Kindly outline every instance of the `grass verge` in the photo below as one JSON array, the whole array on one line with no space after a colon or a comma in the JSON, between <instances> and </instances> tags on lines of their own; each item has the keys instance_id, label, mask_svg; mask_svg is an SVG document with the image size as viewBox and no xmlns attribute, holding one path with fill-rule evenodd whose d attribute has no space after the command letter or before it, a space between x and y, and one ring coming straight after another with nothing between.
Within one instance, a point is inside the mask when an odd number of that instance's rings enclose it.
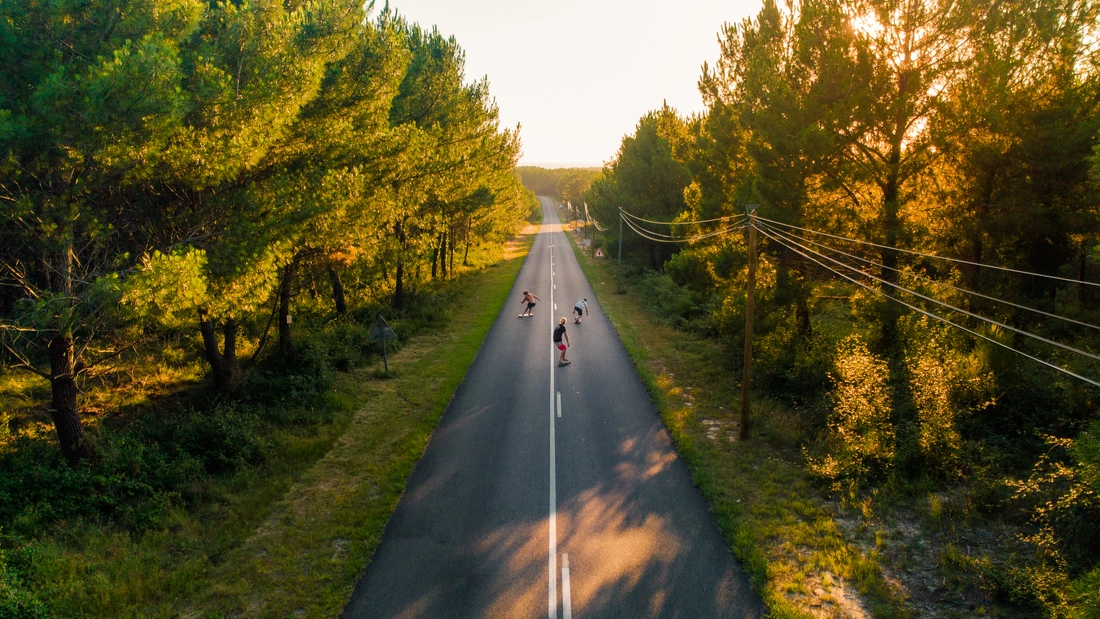
<instances>
[{"instance_id":1,"label":"grass verge","mask_svg":"<svg viewBox=\"0 0 1100 619\"><path fill-rule=\"evenodd\" d=\"M446 328L415 338L390 358L391 376L383 376L377 367L363 368L341 378L337 390L356 404L346 431L329 452L297 480L262 524L213 574L212 585L186 608L199 615L239 612L256 617L338 617L355 583L380 540L385 525L400 499L407 479L422 454L444 410L475 357L513 283L534 236L529 234L502 264L465 282L466 293L453 306Z\"/></svg>"},{"instance_id":2,"label":"grass verge","mask_svg":"<svg viewBox=\"0 0 1100 619\"><path fill-rule=\"evenodd\" d=\"M739 431L739 378L727 373L722 350L715 342L662 325L648 314L636 294L615 294L614 262L596 263L578 249L574 235L570 235L576 255L597 296L648 389L674 441L735 555L741 560L773 618L840 617L910 617L904 598L884 575L876 549L866 550L848 541L838 525L837 507L821 498L802 467L800 453L777 445L782 440L765 440L765 436L782 437L784 424L795 423L795 417L768 401L754 400L753 438L745 442L736 441Z\"/></svg>"}]
</instances>

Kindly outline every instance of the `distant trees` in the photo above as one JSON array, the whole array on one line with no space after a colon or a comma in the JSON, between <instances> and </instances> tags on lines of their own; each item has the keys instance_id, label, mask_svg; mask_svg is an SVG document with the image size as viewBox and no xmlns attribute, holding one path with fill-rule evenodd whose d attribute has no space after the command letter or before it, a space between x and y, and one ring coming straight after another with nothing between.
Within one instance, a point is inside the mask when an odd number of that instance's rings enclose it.
<instances>
[{"instance_id":1,"label":"distant trees","mask_svg":"<svg viewBox=\"0 0 1100 619\"><path fill-rule=\"evenodd\" d=\"M592 214L600 221L607 223L615 222L619 219L618 208L622 207L640 217L662 221L670 221L686 210L684 188L691 182L686 165L674 157L673 146L686 132L685 124L668 105L657 111L646 115L640 120L634 135L625 137L617 155L606 168L603 176L593 182L587 193ZM651 268L659 269L671 254L668 245L640 239L631 234L629 246L640 245L648 256Z\"/></svg>"},{"instance_id":2,"label":"distant trees","mask_svg":"<svg viewBox=\"0 0 1100 619\"><path fill-rule=\"evenodd\" d=\"M516 131L501 128L485 81L466 83L463 54L455 41L408 23L388 9L370 19L359 4L328 0L306 4L151 1L134 5L107 0L82 4L6 3L0 9L0 199L5 205L0 214L0 327L6 362L49 380L53 393L51 411L63 454L72 464L91 456L79 417L76 381L80 374L156 330L196 325L217 387L227 388L238 374L237 343L242 329L250 331L262 348L273 315L282 347L292 349L290 311L301 274L319 270L330 280L335 312L346 312L347 298L340 274L355 263L372 275L366 285L392 288L395 307L401 308L409 265L447 258L442 276L451 271L456 246L501 237L526 215L532 201L513 176L520 145Z\"/></svg>"},{"instance_id":3,"label":"distant trees","mask_svg":"<svg viewBox=\"0 0 1100 619\"><path fill-rule=\"evenodd\" d=\"M601 173L598 169L569 168L549 169L527 166L517 168L518 173L524 185L536 194L550 197L559 202L565 202L570 201L580 203L584 198L585 193L590 185Z\"/></svg>"}]
</instances>

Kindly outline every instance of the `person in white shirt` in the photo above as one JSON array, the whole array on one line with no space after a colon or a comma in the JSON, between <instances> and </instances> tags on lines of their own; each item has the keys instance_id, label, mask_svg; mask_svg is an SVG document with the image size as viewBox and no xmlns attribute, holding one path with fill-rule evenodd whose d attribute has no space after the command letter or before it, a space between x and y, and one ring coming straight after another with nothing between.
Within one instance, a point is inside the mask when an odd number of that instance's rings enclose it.
<instances>
[{"instance_id":1,"label":"person in white shirt","mask_svg":"<svg viewBox=\"0 0 1100 619\"><path fill-rule=\"evenodd\" d=\"M587 299L582 299L575 304L574 310L575 318L575 323L579 324L583 315L588 315L588 306Z\"/></svg>"}]
</instances>

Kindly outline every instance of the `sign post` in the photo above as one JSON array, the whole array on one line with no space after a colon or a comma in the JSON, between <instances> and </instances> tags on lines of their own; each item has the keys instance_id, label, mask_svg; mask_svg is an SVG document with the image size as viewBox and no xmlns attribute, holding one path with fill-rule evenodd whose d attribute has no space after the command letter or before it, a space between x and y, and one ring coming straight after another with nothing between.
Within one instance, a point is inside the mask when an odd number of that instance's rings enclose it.
<instances>
[{"instance_id":1,"label":"sign post","mask_svg":"<svg viewBox=\"0 0 1100 619\"><path fill-rule=\"evenodd\" d=\"M382 344L383 359L385 372L389 374L386 344L386 340L391 339L396 339L396 335L386 322L383 317L379 314L369 334L369 341L381 340Z\"/></svg>"}]
</instances>

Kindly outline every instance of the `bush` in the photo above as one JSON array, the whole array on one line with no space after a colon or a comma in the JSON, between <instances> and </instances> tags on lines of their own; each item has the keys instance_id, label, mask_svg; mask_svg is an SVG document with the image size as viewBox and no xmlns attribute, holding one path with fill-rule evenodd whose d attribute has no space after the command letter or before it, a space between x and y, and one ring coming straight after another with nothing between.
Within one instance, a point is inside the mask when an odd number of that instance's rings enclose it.
<instances>
[{"instance_id":1,"label":"bush","mask_svg":"<svg viewBox=\"0 0 1100 619\"><path fill-rule=\"evenodd\" d=\"M0 617L7 619L46 619L56 617L47 606L28 586L28 573L31 569L32 552L13 544L11 540L0 539Z\"/></svg>"},{"instance_id":2,"label":"bush","mask_svg":"<svg viewBox=\"0 0 1100 619\"><path fill-rule=\"evenodd\" d=\"M158 460L145 457L146 447L130 437L114 441L97 460L70 469L60 457L56 447L42 440L20 439L16 449L0 465L6 472L0 479L0 522L7 523L15 532L30 534L40 527L69 518L82 518L94 521L113 521L130 528L146 528L159 522L166 507L176 495L176 487L167 487L160 484L175 477L158 467L172 468L173 463L167 459Z\"/></svg>"},{"instance_id":3,"label":"bush","mask_svg":"<svg viewBox=\"0 0 1100 619\"><path fill-rule=\"evenodd\" d=\"M688 249L678 253L668 260L664 266L665 271L677 285L698 292L708 294L714 289L716 282L710 270L708 256L702 250Z\"/></svg>"},{"instance_id":4,"label":"bush","mask_svg":"<svg viewBox=\"0 0 1100 619\"><path fill-rule=\"evenodd\" d=\"M293 421L285 416L295 406L311 401L319 394L330 390L335 379L335 370L328 352L328 343L322 338L304 338L289 350L278 350L266 357L260 365L244 377L234 394L243 402L264 409L274 420Z\"/></svg>"},{"instance_id":5,"label":"bush","mask_svg":"<svg viewBox=\"0 0 1100 619\"><path fill-rule=\"evenodd\" d=\"M832 397L832 408L825 442L826 454L821 458L807 457L811 471L832 482L834 490L845 488L853 490L862 483L879 479L892 467L895 451L895 437L891 419L891 389L888 382L888 370L886 362L870 353L860 337L853 335L842 341L836 354L836 373L832 377L836 387Z\"/></svg>"},{"instance_id":6,"label":"bush","mask_svg":"<svg viewBox=\"0 0 1100 619\"><path fill-rule=\"evenodd\" d=\"M1066 566L1071 574L1079 574L1100 565L1100 485L1100 422L1095 422L1089 431L1083 433L1075 440L1047 437L1051 450L1044 455L1028 479L1014 484L1017 500L1028 504L1038 531L1027 538L1055 563Z\"/></svg>"},{"instance_id":7,"label":"bush","mask_svg":"<svg viewBox=\"0 0 1100 619\"><path fill-rule=\"evenodd\" d=\"M959 430L959 420L993 404L994 376L984 368L979 358L962 353L947 344L948 335L946 328L929 325L925 317L916 324L923 336L906 356L905 361L910 381L909 386L916 410L916 440L924 471L940 478L958 478L963 472L964 465L962 436Z\"/></svg>"},{"instance_id":8,"label":"bush","mask_svg":"<svg viewBox=\"0 0 1100 619\"><path fill-rule=\"evenodd\" d=\"M635 283L644 305L660 321L669 326L699 333L708 333L713 331L713 299L705 294L691 291L680 286L667 274L646 272Z\"/></svg>"}]
</instances>

